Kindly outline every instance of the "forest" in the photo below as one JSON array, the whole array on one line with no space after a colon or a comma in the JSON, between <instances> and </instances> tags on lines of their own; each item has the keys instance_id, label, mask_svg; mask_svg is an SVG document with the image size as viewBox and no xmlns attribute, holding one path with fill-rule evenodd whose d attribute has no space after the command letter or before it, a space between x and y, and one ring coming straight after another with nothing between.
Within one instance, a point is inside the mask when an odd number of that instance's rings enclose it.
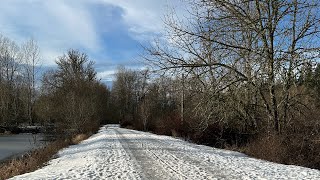
<instances>
[{"instance_id":1,"label":"forest","mask_svg":"<svg viewBox=\"0 0 320 180\"><path fill-rule=\"evenodd\" d=\"M131 69L119 65L111 88L106 86L97 77L94 64L85 53L71 49L56 60L57 68L40 73L39 66L40 61L39 48L33 39L20 45L5 37L0 36L0 125L16 125L21 123L55 125L57 134L63 135L70 133L94 132L101 124L118 123L123 127L183 138L188 141L223 148L240 151L258 158L286 164L293 164L320 169L320 110L320 71L319 58L320 54L319 33L320 18L318 1L290 0L279 0L275 1L265 0L199 0L190 2L189 18L180 18L174 10L168 12L163 19L167 34L144 47L142 58L145 65L143 70ZM39 81L35 79L40 76Z\"/></svg>"}]
</instances>

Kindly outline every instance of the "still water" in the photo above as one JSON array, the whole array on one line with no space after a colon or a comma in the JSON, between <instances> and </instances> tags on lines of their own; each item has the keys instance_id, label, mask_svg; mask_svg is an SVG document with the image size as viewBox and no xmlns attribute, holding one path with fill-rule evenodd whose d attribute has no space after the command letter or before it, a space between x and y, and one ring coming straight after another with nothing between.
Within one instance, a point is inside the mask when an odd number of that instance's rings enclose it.
<instances>
[{"instance_id":1,"label":"still water","mask_svg":"<svg viewBox=\"0 0 320 180\"><path fill-rule=\"evenodd\" d=\"M0 135L0 161L1 161L15 155L21 154L28 151L40 146L43 145L43 136L40 134L15 134L13 135Z\"/></svg>"}]
</instances>

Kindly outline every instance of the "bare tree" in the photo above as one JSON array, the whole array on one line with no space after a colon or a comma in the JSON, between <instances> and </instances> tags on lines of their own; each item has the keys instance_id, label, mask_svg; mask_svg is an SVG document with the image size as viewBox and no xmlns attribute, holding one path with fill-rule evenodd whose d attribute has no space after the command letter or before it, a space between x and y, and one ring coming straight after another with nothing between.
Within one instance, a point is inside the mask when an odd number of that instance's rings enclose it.
<instances>
[{"instance_id":1,"label":"bare tree","mask_svg":"<svg viewBox=\"0 0 320 180\"><path fill-rule=\"evenodd\" d=\"M38 46L36 42L32 39L29 40L29 41L22 45L22 49L21 47L22 53L25 72L25 76L27 88L27 112L30 125L34 123L33 118L33 109L36 97L36 84L37 66L39 66L40 58L40 51Z\"/></svg>"},{"instance_id":2,"label":"bare tree","mask_svg":"<svg viewBox=\"0 0 320 180\"><path fill-rule=\"evenodd\" d=\"M139 100L139 96L141 88L139 79L139 75L138 71L135 71L127 69L123 67L119 67L114 81L111 93L112 93L113 101L118 109L119 116L120 118L119 120L121 124L123 123L127 123L131 124L138 119L136 118L137 112L137 104Z\"/></svg>"},{"instance_id":3,"label":"bare tree","mask_svg":"<svg viewBox=\"0 0 320 180\"><path fill-rule=\"evenodd\" d=\"M93 66L93 62L89 60L87 55L75 50L69 50L68 53L62 56L56 61L58 65L58 69L45 74L43 78L43 89L45 90L40 97L46 109L40 109L44 114L41 116L49 118L60 125L62 131L68 130L68 132L73 133L86 132L97 127L104 117L102 117L104 114L101 106L105 104L102 100L107 100L106 98L108 91L99 82L96 77L96 72Z\"/></svg>"},{"instance_id":4,"label":"bare tree","mask_svg":"<svg viewBox=\"0 0 320 180\"><path fill-rule=\"evenodd\" d=\"M222 0L203 0L191 2L192 10L187 21L180 20L174 13L166 15L165 22L168 32L169 41L157 43L147 49L149 55L145 57L148 62L162 70L173 72L183 71L190 76L186 79L196 79L203 88L204 92L212 92L210 97L231 93L235 90L233 86L244 88L247 93L247 101L236 98L231 98L236 101L235 106L238 112L244 110L245 113L237 113L249 115L250 111L246 112L250 104L255 109L261 109L261 104L269 118L269 125L273 125L273 129L277 132L281 133L281 125L287 121L289 108L294 109L297 104L296 94L290 94L294 79L299 76L298 72L306 60L311 61L319 56L319 47L317 43L312 43L318 38L319 14L315 12L320 7L315 1L290 1L280 0L244 1ZM205 116L210 117L212 112L200 104L209 104L204 101L199 101L197 113L203 110ZM206 95L202 100L207 100L210 96ZM283 89L280 84L285 84ZM257 118L250 116L253 120Z\"/></svg>"},{"instance_id":5,"label":"bare tree","mask_svg":"<svg viewBox=\"0 0 320 180\"><path fill-rule=\"evenodd\" d=\"M0 100L1 118L2 122L7 123L12 123L17 121L20 113L21 107L19 86L22 82L22 78L20 74L19 75L20 70L21 56L18 46L12 41L6 37L0 36L0 84L1 92L0 90L1 95Z\"/></svg>"}]
</instances>

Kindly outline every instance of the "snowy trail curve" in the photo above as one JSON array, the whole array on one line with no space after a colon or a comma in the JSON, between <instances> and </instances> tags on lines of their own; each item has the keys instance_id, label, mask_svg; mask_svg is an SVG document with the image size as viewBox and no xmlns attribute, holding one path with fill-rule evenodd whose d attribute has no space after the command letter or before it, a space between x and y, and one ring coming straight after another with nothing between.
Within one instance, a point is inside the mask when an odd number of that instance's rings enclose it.
<instances>
[{"instance_id":1,"label":"snowy trail curve","mask_svg":"<svg viewBox=\"0 0 320 180\"><path fill-rule=\"evenodd\" d=\"M283 165L250 158L243 154L236 152L217 149L205 146L197 145L167 136L161 136L148 133L120 128L114 125L107 125L101 128L99 132L88 139L77 145L71 146L62 150L58 154L58 158L51 160L48 165L34 172L29 173L14 177L13 179L198 179L301 179L320 179L320 171L296 166Z\"/></svg>"}]
</instances>

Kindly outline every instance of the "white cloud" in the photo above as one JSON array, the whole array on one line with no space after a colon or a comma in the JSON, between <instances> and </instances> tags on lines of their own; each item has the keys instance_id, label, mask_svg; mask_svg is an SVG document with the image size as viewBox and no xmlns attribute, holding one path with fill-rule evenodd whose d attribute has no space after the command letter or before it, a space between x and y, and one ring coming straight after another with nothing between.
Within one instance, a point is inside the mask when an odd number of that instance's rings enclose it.
<instances>
[{"instance_id":1,"label":"white cloud","mask_svg":"<svg viewBox=\"0 0 320 180\"><path fill-rule=\"evenodd\" d=\"M110 81L114 80L114 76L116 72L116 70L105 70L107 71L98 72L97 75L98 79L100 79L104 81Z\"/></svg>"},{"instance_id":2,"label":"white cloud","mask_svg":"<svg viewBox=\"0 0 320 180\"><path fill-rule=\"evenodd\" d=\"M180 0L22 0L1 0L0 13L0 34L4 35L17 42L21 43L27 40L31 37L37 41L40 48L43 60L43 65L48 66L54 65L57 57L60 56L70 48L75 48L82 49L99 58L98 53L108 51L105 46L101 42L101 28L95 23L107 17L99 17L102 19L95 19L89 6L93 4L111 5L119 8L123 10L122 19L114 19L114 21L123 21L127 27L131 37L136 40L147 41L163 31L163 25L162 20L163 16L167 10L167 6L179 6L184 1ZM110 28L107 24L105 29ZM124 55L126 50L122 50ZM105 73L100 76L104 76Z\"/></svg>"},{"instance_id":3,"label":"white cloud","mask_svg":"<svg viewBox=\"0 0 320 180\"><path fill-rule=\"evenodd\" d=\"M86 49L92 52L98 51L100 46L99 43L99 38L89 12L84 3L73 3L76 1L65 1L59 0L51 1L29 0L30 1L8 0L1 1L0 12L0 33L19 43L25 41L31 37L38 41L41 51L42 56L46 65L52 65L58 53L60 55L68 49L73 47Z\"/></svg>"},{"instance_id":4,"label":"white cloud","mask_svg":"<svg viewBox=\"0 0 320 180\"><path fill-rule=\"evenodd\" d=\"M52 20L56 20L54 23L55 25L51 31L58 32L54 34L58 37L63 38L67 36L68 39L71 39L71 43L80 45L91 50L97 49L99 47L98 42L98 36L94 27L93 21L91 18L90 13L86 8L84 4L68 3L72 1L45 1L44 6L50 17L51 15Z\"/></svg>"},{"instance_id":5,"label":"white cloud","mask_svg":"<svg viewBox=\"0 0 320 180\"><path fill-rule=\"evenodd\" d=\"M40 49L41 51L41 63L40 65L50 66L54 66L56 65L55 60L59 59L57 58L63 55L62 54L63 52L53 49Z\"/></svg>"},{"instance_id":6,"label":"white cloud","mask_svg":"<svg viewBox=\"0 0 320 180\"><path fill-rule=\"evenodd\" d=\"M123 17L125 22L129 27L129 29L138 40L143 40L147 39L156 34L160 34L164 32L163 19L165 13L173 7L181 7L185 6L184 1L180 0L167 0L169 1L163 0L100 0L100 1L114 5L119 7L123 9L124 13ZM178 14L183 14L183 11L179 11Z\"/></svg>"}]
</instances>

